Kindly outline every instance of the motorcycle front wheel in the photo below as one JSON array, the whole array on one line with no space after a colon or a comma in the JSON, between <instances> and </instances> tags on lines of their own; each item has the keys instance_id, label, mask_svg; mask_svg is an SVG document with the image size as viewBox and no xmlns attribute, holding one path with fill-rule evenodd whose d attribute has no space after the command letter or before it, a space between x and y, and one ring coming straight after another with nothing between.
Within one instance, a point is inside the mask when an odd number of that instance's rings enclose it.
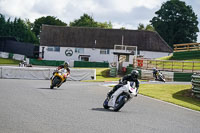
<instances>
[{"instance_id":1,"label":"motorcycle front wheel","mask_svg":"<svg viewBox=\"0 0 200 133\"><path fill-rule=\"evenodd\" d=\"M52 80L52 85L51 83L50 87L52 90L56 85L60 83L60 81L59 77L54 77Z\"/></svg>"}]
</instances>

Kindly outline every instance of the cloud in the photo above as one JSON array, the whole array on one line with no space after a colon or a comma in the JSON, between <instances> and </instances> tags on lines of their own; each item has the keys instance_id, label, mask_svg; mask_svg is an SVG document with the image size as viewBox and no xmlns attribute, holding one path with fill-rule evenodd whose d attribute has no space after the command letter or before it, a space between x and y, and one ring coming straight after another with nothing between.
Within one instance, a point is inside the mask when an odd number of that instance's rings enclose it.
<instances>
[{"instance_id":1,"label":"cloud","mask_svg":"<svg viewBox=\"0 0 200 133\"><path fill-rule=\"evenodd\" d=\"M23 19L29 19L32 23L36 19L46 15L54 16L69 24L69 22L73 21L83 15L83 13L86 13L93 17L97 21L102 22L109 21L113 24L114 28L118 28L125 27L128 29L136 29L139 23L148 24L151 19L155 16L155 12L160 9L162 3L168 0L0 0L0 12L7 17L12 17L10 18L19 17ZM200 11L199 7L200 5L200 1L188 0L184 0L187 5L191 5L194 11L198 15L198 19L200 23ZM200 34L197 40L200 41ZM200 30L200 24L199 27Z\"/></svg>"}]
</instances>

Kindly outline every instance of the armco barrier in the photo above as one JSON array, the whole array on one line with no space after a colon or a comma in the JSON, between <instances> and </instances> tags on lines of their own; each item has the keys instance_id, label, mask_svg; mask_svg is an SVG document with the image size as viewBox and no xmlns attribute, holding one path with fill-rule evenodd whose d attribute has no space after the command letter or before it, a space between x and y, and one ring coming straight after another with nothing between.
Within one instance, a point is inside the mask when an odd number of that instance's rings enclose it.
<instances>
[{"instance_id":1,"label":"armco barrier","mask_svg":"<svg viewBox=\"0 0 200 133\"><path fill-rule=\"evenodd\" d=\"M189 81L190 83L191 80L191 75L192 77L193 73L184 73L178 72L174 72L174 81L187 81L185 82Z\"/></svg>"},{"instance_id":2,"label":"armco barrier","mask_svg":"<svg viewBox=\"0 0 200 133\"><path fill-rule=\"evenodd\" d=\"M109 63L105 62L94 62L80 61L74 61L74 67L91 67L89 68L94 67L96 67L99 68L97 67L101 68L105 68L109 67Z\"/></svg>"},{"instance_id":3,"label":"armco barrier","mask_svg":"<svg viewBox=\"0 0 200 133\"><path fill-rule=\"evenodd\" d=\"M192 76L192 81L191 79L192 85L192 92L193 92L195 96L200 98L200 75L195 75L197 74L193 75Z\"/></svg>"},{"instance_id":4,"label":"armco barrier","mask_svg":"<svg viewBox=\"0 0 200 133\"><path fill-rule=\"evenodd\" d=\"M55 68L42 68L24 67L11 67L1 66L0 68L1 76L0 78L11 79L35 79L39 80L43 79L45 80L50 79ZM72 80L76 81L85 80L96 80L96 69L71 69L71 72L70 77L66 80Z\"/></svg>"},{"instance_id":5,"label":"armco barrier","mask_svg":"<svg viewBox=\"0 0 200 133\"><path fill-rule=\"evenodd\" d=\"M64 63L64 61L60 61L48 60L40 60L34 59L30 59L29 62L30 64L35 65L49 66L58 66Z\"/></svg>"}]
</instances>

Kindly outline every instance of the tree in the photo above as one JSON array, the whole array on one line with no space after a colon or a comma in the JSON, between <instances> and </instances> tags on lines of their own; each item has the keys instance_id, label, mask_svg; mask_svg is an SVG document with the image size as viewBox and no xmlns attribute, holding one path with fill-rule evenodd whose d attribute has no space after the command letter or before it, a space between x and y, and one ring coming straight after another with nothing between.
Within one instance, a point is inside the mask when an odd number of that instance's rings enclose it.
<instances>
[{"instance_id":1,"label":"tree","mask_svg":"<svg viewBox=\"0 0 200 133\"><path fill-rule=\"evenodd\" d=\"M178 0L170 0L162 4L161 8L156 12L154 13L158 16L152 18L151 23L155 29L168 44L172 47L173 47L173 44L185 43L196 42L197 38L197 33L199 30L197 26L198 25L197 16L193 11L191 6L186 6L186 3L182 1Z\"/></svg>"},{"instance_id":2,"label":"tree","mask_svg":"<svg viewBox=\"0 0 200 133\"><path fill-rule=\"evenodd\" d=\"M14 37L19 41L23 42L27 42L31 43L38 44L39 42L35 35L34 34L31 30L23 20L19 18L15 18L14 21L11 21L10 18L7 20L5 18L1 13L0 16L0 36L9 36Z\"/></svg>"},{"instance_id":3,"label":"tree","mask_svg":"<svg viewBox=\"0 0 200 133\"><path fill-rule=\"evenodd\" d=\"M6 31L6 23L7 25L6 21L5 16L4 17L1 13L0 15L0 36L4 36L6 34L5 29Z\"/></svg>"},{"instance_id":4,"label":"tree","mask_svg":"<svg viewBox=\"0 0 200 133\"><path fill-rule=\"evenodd\" d=\"M75 22L70 22L70 26L71 26L74 27L72 26L77 27L98 27L98 23L94 21L94 19L90 16L87 14L82 14L84 15L79 18L81 19L77 19L73 21Z\"/></svg>"},{"instance_id":5,"label":"tree","mask_svg":"<svg viewBox=\"0 0 200 133\"><path fill-rule=\"evenodd\" d=\"M138 30L144 30L151 31L155 31L154 27L150 24L147 24L145 28L144 24L140 23L139 22Z\"/></svg>"},{"instance_id":6,"label":"tree","mask_svg":"<svg viewBox=\"0 0 200 133\"><path fill-rule=\"evenodd\" d=\"M139 22L138 30L145 30L144 24L140 23Z\"/></svg>"},{"instance_id":7,"label":"tree","mask_svg":"<svg viewBox=\"0 0 200 133\"><path fill-rule=\"evenodd\" d=\"M39 39L39 36L41 29L42 24L52 25L61 26L67 26L67 24L65 23L53 16L49 16L45 17L42 17L35 20L33 24L33 29L32 30Z\"/></svg>"},{"instance_id":8,"label":"tree","mask_svg":"<svg viewBox=\"0 0 200 133\"><path fill-rule=\"evenodd\" d=\"M111 29L112 27L112 23L110 22L106 23L108 22L102 22L104 23L100 22L96 22L92 17L87 14L83 14L83 16L82 16L78 19L77 19L72 22L71 21L69 25L73 27L95 27L104 28Z\"/></svg>"},{"instance_id":9,"label":"tree","mask_svg":"<svg viewBox=\"0 0 200 133\"><path fill-rule=\"evenodd\" d=\"M111 22L109 20L109 23L105 22L101 23L102 22L98 22L98 27L102 28L111 29L113 28L111 27L113 27Z\"/></svg>"}]
</instances>

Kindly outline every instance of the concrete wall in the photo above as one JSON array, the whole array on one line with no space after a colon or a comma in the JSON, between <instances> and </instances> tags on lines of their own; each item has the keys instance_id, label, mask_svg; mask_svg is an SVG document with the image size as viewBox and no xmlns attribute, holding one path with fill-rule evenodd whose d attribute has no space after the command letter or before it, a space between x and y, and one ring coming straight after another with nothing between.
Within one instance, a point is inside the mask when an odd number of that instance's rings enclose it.
<instances>
[{"instance_id":1,"label":"concrete wall","mask_svg":"<svg viewBox=\"0 0 200 133\"><path fill-rule=\"evenodd\" d=\"M56 69L54 68L41 68L23 67L13 67L1 66L0 69L0 78L9 79L30 79L45 80L49 80L52 75L53 71ZM96 69L70 69L71 71L70 77L67 80L79 81L84 80L96 80Z\"/></svg>"},{"instance_id":2,"label":"concrete wall","mask_svg":"<svg viewBox=\"0 0 200 133\"><path fill-rule=\"evenodd\" d=\"M170 53L160 52L144 51L140 51L140 55L143 55L145 59L146 58L150 58L153 59L154 58L158 58L166 56L169 56Z\"/></svg>"}]
</instances>

